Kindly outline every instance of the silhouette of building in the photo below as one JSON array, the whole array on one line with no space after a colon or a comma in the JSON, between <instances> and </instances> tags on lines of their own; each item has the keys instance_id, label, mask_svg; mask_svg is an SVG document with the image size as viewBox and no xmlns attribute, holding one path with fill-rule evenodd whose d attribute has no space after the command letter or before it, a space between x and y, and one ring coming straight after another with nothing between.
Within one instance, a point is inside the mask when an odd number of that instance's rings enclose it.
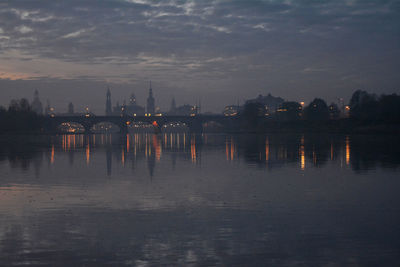
<instances>
[{"instance_id":1,"label":"silhouette of building","mask_svg":"<svg viewBox=\"0 0 400 267\"><path fill-rule=\"evenodd\" d=\"M136 98L134 93L132 93L129 100L129 104L124 106L124 111L127 115L132 116L140 116L144 115L145 111L145 108L137 104Z\"/></svg>"},{"instance_id":2,"label":"silhouette of building","mask_svg":"<svg viewBox=\"0 0 400 267\"><path fill-rule=\"evenodd\" d=\"M198 114L198 106L194 105L184 104L184 105L176 107L173 113L169 113L169 115L186 116L194 116Z\"/></svg>"},{"instance_id":3,"label":"silhouette of building","mask_svg":"<svg viewBox=\"0 0 400 267\"><path fill-rule=\"evenodd\" d=\"M169 112L171 114L173 114L174 113L176 109L176 105L175 98L173 97L171 102L171 106Z\"/></svg>"},{"instance_id":4,"label":"silhouette of building","mask_svg":"<svg viewBox=\"0 0 400 267\"><path fill-rule=\"evenodd\" d=\"M74 114L74 106L72 102L71 101L68 105L68 114L72 114L70 115Z\"/></svg>"},{"instance_id":5,"label":"silhouette of building","mask_svg":"<svg viewBox=\"0 0 400 267\"><path fill-rule=\"evenodd\" d=\"M154 99L152 90L151 81L150 82L149 95L147 99L147 112L149 115L153 115L155 112L155 99Z\"/></svg>"},{"instance_id":6,"label":"silhouette of building","mask_svg":"<svg viewBox=\"0 0 400 267\"><path fill-rule=\"evenodd\" d=\"M107 116L108 116L112 115L113 111L112 113L111 97L111 93L109 88L107 89L106 98L106 108L105 112Z\"/></svg>"},{"instance_id":7,"label":"silhouette of building","mask_svg":"<svg viewBox=\"0 0 400 267\"><path fill-rule=\"evenodd\" d=\"M43 113L43 107L41 102L39 98L39 95L38 90L35 90L34 94L34 98L31 105L32 111L36 112L37 114L42 115Z\"/></svg>"},{"instance_id":8,"label":"silhouette of building","mask_svg":"<svg viewBox=\"0 0 400 267\"><path fill-rule=\"evenodd\" d=\"M248 100L247 99L246 104L254 103L258 103L264 105L266 109L270 113L274 113L284 101L284 99L279 97L275 97L270 94L266 95L268 96L263 96L260 94L257 98Z\"/></svg>"}]
</instances>

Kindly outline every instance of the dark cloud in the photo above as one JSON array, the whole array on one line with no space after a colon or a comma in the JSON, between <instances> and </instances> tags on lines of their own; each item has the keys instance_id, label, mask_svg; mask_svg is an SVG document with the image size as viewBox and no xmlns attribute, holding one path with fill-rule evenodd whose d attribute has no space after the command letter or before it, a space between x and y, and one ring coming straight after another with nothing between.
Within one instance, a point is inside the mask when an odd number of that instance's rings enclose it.
<instances>
[{"instance_id":1,"label":"dark cloud","mask_svg":"<svg viewBox=\"0 0 400 267\"><path fill-rule=\"evenodd\" d=\"M146 90L135 88L135 82L152 79L159 82L160 88L168 88L170 95L181 95L183 101L193 102L193 98L202 98L208 109L219 110L225 104L262 93L271 93L291 99L310 99L316 95L332 100L339 96L348 97L353 90L363 88L380 92L399 91L399 79L396 74L400 60L400 1L359 1L355 0L323 1L280 1L276 0L230 1L225 0L203 1L176 0L162 1L141 0L111 1L75 0L67 1L9 1L0 4L0 48L1 78L27 79L31 76L58 79L60 84L65 79L97 81L89 86L98 87L97 82L112 82L130 84L131 90ZM214 94L219 97L214 102L207 99ZM11 96L6 96L2 93L7 102ZM169 103L158 103L165 106ZM100 102L98 109L102 109Z\"/></svg>"}]
</instances>

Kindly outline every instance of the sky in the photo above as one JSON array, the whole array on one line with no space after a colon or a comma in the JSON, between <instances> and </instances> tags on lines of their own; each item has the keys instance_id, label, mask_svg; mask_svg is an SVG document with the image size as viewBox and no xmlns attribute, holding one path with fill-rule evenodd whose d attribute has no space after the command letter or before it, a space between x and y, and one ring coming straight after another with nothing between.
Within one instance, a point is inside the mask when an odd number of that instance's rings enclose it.
<instances>
[{"instance_id":1,"label":"sky","mask_svg":"<svg viewBox=\"0 0 400 267\"><path fill-rule=\"evenodd\" d=\"M230 0L164 0L160 1L142 0L71 0L65 1L19 0L0 2L0 105L7 106L11 99L26 97L32 101L34 89L38 89L42 103L48 99L58 112L65 112L69 102L73 101L76 111L82 111L87 106L95 113L102 114L105 110L105 95L107 87L111 88L113 105L117 101L128 100L131 93L135 93L138 103L144 106L151 80L157 107L167 111L174 96L178 105L201 103L202 111L221 112L224 106L269 93L290 100L310 102L315 97L323 98L329 103L342 96L347 102L354 91L360 89L379 94L400 93L400 1L388 0Z\"/></svg>"}]
</instances>

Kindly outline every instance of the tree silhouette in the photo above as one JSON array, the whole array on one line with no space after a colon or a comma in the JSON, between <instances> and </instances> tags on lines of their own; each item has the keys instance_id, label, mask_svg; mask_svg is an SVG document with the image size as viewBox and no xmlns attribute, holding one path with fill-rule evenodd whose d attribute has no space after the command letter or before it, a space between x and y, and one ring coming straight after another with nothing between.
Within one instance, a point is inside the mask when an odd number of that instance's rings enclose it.
<instances>
[{"instance_id":1,"label":"tree silhouette","mask_svg":"<svg viewBox=\"0 0 400 267\"><path fill-rule=\"evenodd\" d=\"M277 118L281 120L297 120L301 118L302 112L302 107L300 104L300 103L292 101L286 101L288 102L283 102L280 106L277 111Z\"/></svg>"},{"instance_id":2,"label":"tree silhouette","mask_svg":"<svg viewBox=\"0 0 400 267\"><path fill-rule=\"evenodd\" d=\"M319 98L315 98L305 109L305 111L304 111L306 119L311 120L317 121L328 120L329 118L329 109L325 101Z\"/></svg>"}]
</instances>

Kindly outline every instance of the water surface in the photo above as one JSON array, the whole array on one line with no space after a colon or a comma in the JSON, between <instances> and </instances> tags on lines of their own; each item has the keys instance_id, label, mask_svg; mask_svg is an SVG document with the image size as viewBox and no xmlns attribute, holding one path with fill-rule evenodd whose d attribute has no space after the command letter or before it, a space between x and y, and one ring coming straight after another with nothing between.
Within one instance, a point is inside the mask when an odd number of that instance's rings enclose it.
<instances>
[{"instance_id":1,"label":"water surface","mask_svg":"<svg viewBox=\"0 0 400 267\"><path fill-rule=\"evenodd\" d=\"M213 134L193 135L185 133L145 134L131 134L125 135L1 136L0 144L0 265L101 266L105 265L128 266L189 265L262 266L268 265L291 266L396 266L400 260L400 217L399 140L393 136L363 136L292 134L268 135L235 135Z\"/></svg>"}]
</instances>

